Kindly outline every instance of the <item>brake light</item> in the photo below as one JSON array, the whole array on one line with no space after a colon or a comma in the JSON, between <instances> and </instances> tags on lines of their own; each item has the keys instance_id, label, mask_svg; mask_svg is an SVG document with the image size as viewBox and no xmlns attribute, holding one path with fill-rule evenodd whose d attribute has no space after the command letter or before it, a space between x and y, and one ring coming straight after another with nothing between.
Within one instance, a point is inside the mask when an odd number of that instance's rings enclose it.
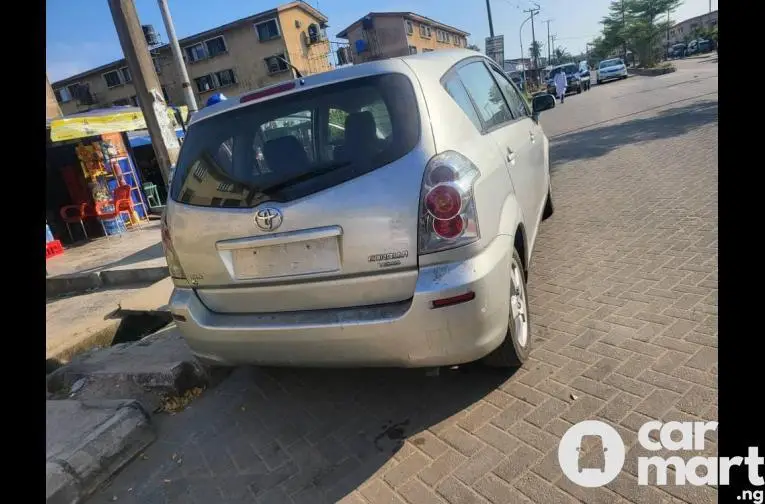
<instances>
[{"instance_id":1,"label":"brake light","mask_svg":"<svg viewBox=\"0 0 765 504\"><path fill-rule=\"evenodd\" d=\"M473 186L480 175L478 168L466 157L454 151L448 151L435 156L429 161L425 171L421 192L421 201L419 238L419 254L427 254L466 245L477 241L480 237L476 208L474 199Z\"/></svg>"},{"instance_id":2,"label":"brake light","mask_svg":"<svg viewBox=\"0 0 765 504\"><path fill-rule=\"evenodd\" d=\"M187 279L181 265L173 246L165 214L163 214L161 218L161 238L166 260L171 277L175 279Z\"/></svg>"},{"instance_id":3,"label":"brake light","mask_svg":"<svg viewBox=\"0 0 765 504\"><path fill-rule=\"evenodd\" d=\"M292 81L281 84L253 93L244 96L240 99L240 103L244 103L288 91L294 89L296 85L295 82Z\"/></svg>"}]
</instances>

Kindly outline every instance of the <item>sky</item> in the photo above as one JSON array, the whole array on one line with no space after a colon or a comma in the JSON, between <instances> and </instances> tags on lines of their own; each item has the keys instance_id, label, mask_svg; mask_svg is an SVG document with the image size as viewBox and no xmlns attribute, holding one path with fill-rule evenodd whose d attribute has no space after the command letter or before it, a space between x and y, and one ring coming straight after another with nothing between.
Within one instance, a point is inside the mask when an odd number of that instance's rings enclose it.
<instances>
[{"instance_id":1,"label":"sky","mask_svg":"<svg viewBox=\"0 0 765 504\"><path fill-rule=\"evenodd\" d=\"M46 0L46 62L49 78L53 82L122 58L122 53L106 0ZM471 33L469 41L484 50L484 40L490 33L485 1L480 0L306 0L329 18L328 36L335 41L337 33L370 11L412 11ZM599 22L607 12L611 0L537 0L540 10L534 22L536 38L545 44L547 38L547 19L551 35L556 35L556 47L563 47L573 55L585 51L585 44L600 33ZM168 0L177 36L181 38L272 8L289 0L217 0ZM490 0L495 35L504 35L506 59L520 57L520 51L519 26L528 15L524 11L535 6L530 0ZM141 24L152 24L161 35L163 43L167 38L157 0L135 0ZM671 17L677 22L709 11L709 0L685 0L683 4ZM531 22L526 22L521 35L526 54L532 39ZM717 9L718 0L711 0L712 10Z\"/></svg>"}]
</instances>

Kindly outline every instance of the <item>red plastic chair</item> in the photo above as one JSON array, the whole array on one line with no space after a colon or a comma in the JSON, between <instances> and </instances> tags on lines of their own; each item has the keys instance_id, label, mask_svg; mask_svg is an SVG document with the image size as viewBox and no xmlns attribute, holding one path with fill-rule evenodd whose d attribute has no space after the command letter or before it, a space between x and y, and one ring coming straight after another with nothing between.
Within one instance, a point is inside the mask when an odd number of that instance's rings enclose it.
<instances>
[{"instance_id":1,"label":"red plastic chair","mask_svg":"<svg viewBox=\"0 0 765 504\"><path fill-rule=\"evenodd\" d=\"M114 201L115 211L121 214L124 213L128 213L128 216L131 221L135 211L134 205L131 196L131 187L127 185L120 185L114 189ZM141 227L140 218L137 221L139 229Z\"/></svg>"},{"instance_id":2,"label":"red plastic chair","mask_svg":"<svg viewBox=\"0 0 765 504\"><path fill-rule=\"evenodd\" d=\"M121 217L121 212L117 210L115 203L112 201L97 201L95 205L95 213L102 227L105 236L110 237L110 236L107 232L103 221L116 219L117 222L122 224L123 229L125 227Z\"/></svg>"},{"instance_id":3,"label":"red plastic chair","mask_svg":"<svg viewBox=\"0 0 765 504\"><path fill-rule=\"evenodd\" d=\"M89 239L86 229L83 222L86 218L95 216L96 215L92 212L88 203L83 202L73 205L66 205L60 209L60 216L65 223L72 242L75 242L70 226L72 224L79 223L83 232L85 240Z\"/></svg>"}]
</instances>

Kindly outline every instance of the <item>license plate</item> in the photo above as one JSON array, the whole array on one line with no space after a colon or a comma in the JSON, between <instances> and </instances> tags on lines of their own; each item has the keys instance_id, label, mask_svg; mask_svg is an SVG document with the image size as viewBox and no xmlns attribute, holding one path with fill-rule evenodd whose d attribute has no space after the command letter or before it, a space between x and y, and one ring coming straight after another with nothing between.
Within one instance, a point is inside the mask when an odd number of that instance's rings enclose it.
<instances>
[{"instance_id":1,"label":"license plate","mask_svg":"<svg viewBox=\"0 0 765 504\"><path fill-rule=\"evenodd\" d=\"M337 236L323 238L280 244L234 250L233 255L234 272L237 279L248 279L282 277L340 271L340 256Z\"/></svg>"}]
</instances>

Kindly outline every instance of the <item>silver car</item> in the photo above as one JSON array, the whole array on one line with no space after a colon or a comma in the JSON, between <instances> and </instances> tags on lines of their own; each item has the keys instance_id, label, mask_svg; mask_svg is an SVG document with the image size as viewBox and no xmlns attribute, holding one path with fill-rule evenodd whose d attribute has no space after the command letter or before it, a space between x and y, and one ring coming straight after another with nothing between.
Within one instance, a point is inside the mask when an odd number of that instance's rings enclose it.
<instances>
[{"instance_id":1,"label":"silver car","mask_svg":"<svg viewBox=\"0 0 765 504\"><path fill-rule=\"evenodd\" d=\"M625 79L629 76L624 61L620 58L612 59L601 61L596 72L596 76L597 84L601 84L607 80L616 79Z\"/></svg>"},{"instance_id":2,"label":"silver car","mask_svg":"<svg viewBox=\"0 0 765 504\"><path fill-rule=\"evenodd\" d=\"M203 361L219 365L254 364L292 366L370 366L423 367L461 364L482 359L495 366L518 366L526 360L531 342L525 281L541 219L552 215L548 141L538 122L538 113L555 105L550 95L536 97L533 111L503 71L488 59L470 50L449 50L366 63L277 84L204 109L190 123L173 178L162 226L163 243L174 286L169 309L192 350Z\"/></svg>"}]
</instances>

